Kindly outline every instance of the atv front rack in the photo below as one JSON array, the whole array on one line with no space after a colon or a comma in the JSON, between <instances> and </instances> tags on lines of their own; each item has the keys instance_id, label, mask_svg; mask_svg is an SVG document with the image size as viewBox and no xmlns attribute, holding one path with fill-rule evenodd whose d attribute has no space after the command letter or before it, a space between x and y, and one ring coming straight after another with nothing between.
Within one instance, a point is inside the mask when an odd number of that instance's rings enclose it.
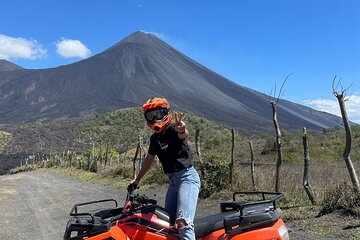
<instances>
[{"instance_id":1,"label":"atv front rack","mask_svg":"<svg viewBox=\"0 0 360 240\"><path fill-rule=\"evenodd\" d=\"M92 220L91 222L94 223L95 219L94 214L90 212L82 213L78 213L78 207L83 206L89 205L102 203L107 202L114 202L115 204L115 208L119 207L118 206L118 204L116 200L112 199L105 199L103 200L99 200L82 203L75 204L71 210L70 212L70 216L90 216ZM105 216L111 217L107 215L109 215L112 209L104 209L106 210L98 211L97 210L96 215L102 218L105 218Z\"/></svg>"},{"instance_id":2,"label":"atv front rack","mask_svg":"<svg viewBox=\"0 0 360 240\"><path fill-rule=\"evenodd\" d=\"M281 216L281 211L277 204L278 201L284 196L283 193L277 192L235 192L233 195L233 202L226 202L220 204L220 208L221 212L226 212L235 211L240 214L234 215L230 215L229 217L225 217L223 222L226 234L232 235L236 235L241 233L262 227L269 226L273 225ZM255 200L236 201L236 195L253 196L260 196L261 200ZM265 198L270 196L270 198L268 199Z\"/></svg>"}]
</instances>

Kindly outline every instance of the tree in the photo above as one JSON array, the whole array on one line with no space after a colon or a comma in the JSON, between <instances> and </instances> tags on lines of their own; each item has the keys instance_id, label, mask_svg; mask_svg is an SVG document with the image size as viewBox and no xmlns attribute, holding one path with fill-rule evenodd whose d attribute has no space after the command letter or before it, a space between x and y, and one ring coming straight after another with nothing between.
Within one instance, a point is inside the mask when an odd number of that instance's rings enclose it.
<instances>
[{"instance_id":1,"label":"tree","mask_svg":"<svg viewBox=\"0 0 360 240\"><path fill-rule=\"evenodd\" d=\"M232 139L231 142L231 160L229 164L229 183L231 186L232 182L233 175L234 161L234 154L235 138L234 130L232 127L231 132Z\"/></svg>"},{"instance_id":2,"label":"tree","mask_svg":"<svg viewBox=\"0 0 360 240\"><path fill-rule=\"evenodd\" d=\"M252 141L249 141L249 144L251 156L251 172L252 182L252 186L254 191L256 190L255 179L255 169L254 154L253 146Z\"/></svg>"},{"instance_id":3,"label":"tree","mask_svg":"<svg viewBox=\"0 0 360 240\"><path fill-rule=\"evenodd\" d=\"M312 189L308 179L308 173L310 162L308 147L307 131L305 127L303 129L303 139L304 157L304 168L303 181L303 185L307 194L309 198L309 199L313 205L316 203Z\"/></svg>"},{"instance_id":4,"label":"tree","mask_svg":"<svg viewBox=\"0 0 360 240\"><path fill-rule=\"evenodd\" d=\"M278 97L274 100L269 99L270 104L271 104L273 116L273 121L275 129L276 135L276 141L278 157L277 159L276 166L275 179L276 177L275 186L275 191L278 192L280 188L280 172L283 159L282 146L282 137L278 121L277 106L278 103L284 92L283 91L283 87L287 80L291 74L289 74L285 79L283 82L279 92ZM275 97L276 91L276 87L275 85L274 95ZM272 94L271 92L270 97L270 99Z\"/></svg>"},{"instance_id":5,"label":"tree","mask_svg":"<svg viewBox=\"0 0 360 240\"><path fill-rule=\"evenodd\" d=\"M201 138L200 133L200 129L196 129L195 137L195 141L196 155L198 157L200 164L200 170L202 179L206 178L205 177L205 170L203 161L201 153L201 149L200 138Z\"/></svg>"},{"instance_id":6,"label":"tree","mask_svg":"<svg viewBox=\"0 0 360 240\"><path fill-rule=\"evenodd\" d=\"M351 148L352 136L351 129L348 118L346 110L345 102L349 100L349 97L346 97L346 92L351 86L351 85L347 88L345 90L341 84L341 79L338 81L336 86L334 86L335 80L336 80L336 76L335 76L332 83L332 88L334 96L337 98L340 108L344 126L345 130L346 138L345 146L343 154L343 158L345 162L350 175L351 180L355 191L359 192L360 188L359 181L355 170L350 157ZM339 84L340 86L340 90L338 90Z\"/></svg>"}]
</instances>

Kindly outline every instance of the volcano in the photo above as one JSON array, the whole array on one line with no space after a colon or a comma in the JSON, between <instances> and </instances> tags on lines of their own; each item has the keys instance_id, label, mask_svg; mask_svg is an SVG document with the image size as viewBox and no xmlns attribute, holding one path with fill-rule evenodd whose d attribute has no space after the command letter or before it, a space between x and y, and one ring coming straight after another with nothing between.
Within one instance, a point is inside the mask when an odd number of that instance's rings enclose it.
<instances>
[{"instance_id":1,"label":"volcano","mask_svg":"<svg viewBox=\"0 0 360 240\"><path fill-rule=\"evenodd\" d=\"M42 121L67 118L81 118L122 108L141 106L148 98L156 96L167 98L172 108L177 111L191 112L199 116L216 121L245 132L252 132L273 131L271 104L267 95L237 84L186 56L156 36L148 33L140 32L135 32L110 48L92 57L72 64L46 69L25 69L6 61L0 61L0 123L12 123ZM343 121L338 117L281 99L278 105L279 120L281 127L292 130L304 127L314 130L319 130L340 125Z\"/></svg>"}]
</instances>

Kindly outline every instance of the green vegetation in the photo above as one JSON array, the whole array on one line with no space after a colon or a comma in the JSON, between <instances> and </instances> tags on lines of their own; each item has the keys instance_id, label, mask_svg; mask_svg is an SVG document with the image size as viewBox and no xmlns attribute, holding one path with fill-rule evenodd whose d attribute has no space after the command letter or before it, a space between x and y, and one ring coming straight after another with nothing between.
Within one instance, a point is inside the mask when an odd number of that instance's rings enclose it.
<instances>
[{"instance_id":1,"label":"green vegetation","mask_svg":"<svg viewBox=\"0 0 360 240\"><path fill-rule=\"evenodd\" d=\"M12 136L10 133L2 131L0 131L0 152L2 152L9 141L11 140Z\"/></svg>"}]
</instances>

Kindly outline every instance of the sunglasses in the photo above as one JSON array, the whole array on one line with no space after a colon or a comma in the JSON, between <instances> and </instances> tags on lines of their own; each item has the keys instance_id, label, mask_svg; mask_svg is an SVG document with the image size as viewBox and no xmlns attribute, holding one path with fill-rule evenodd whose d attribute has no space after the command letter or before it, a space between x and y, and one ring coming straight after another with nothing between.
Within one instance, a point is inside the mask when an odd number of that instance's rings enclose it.
<instances>
[{"instance_id":1,"label":"sunglasses","mask_svg":"<svg viewBox=\"0 0 360 240\"><path fill-rule=\"evenodd\" d=\"M157 108L159 109L154 109L146 111L144 115L145 115L145 119L150 123L152 123L163 120L168 114L170 110L166 108Z\"/></svg>"}]
</instances>

